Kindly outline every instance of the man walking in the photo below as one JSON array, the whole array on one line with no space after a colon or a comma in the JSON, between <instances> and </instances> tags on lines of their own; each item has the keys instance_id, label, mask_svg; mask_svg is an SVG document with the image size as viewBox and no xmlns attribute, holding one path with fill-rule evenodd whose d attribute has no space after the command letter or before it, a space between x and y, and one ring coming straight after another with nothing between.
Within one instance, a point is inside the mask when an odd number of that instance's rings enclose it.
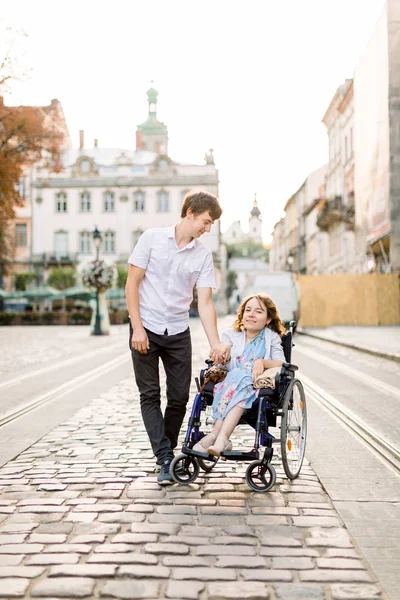
<instances>
[{"instance_id":1,"label":"man walking","mask_svg":"<svg viewBox=\"0 0 400 600\"><path fill-rule=\"evenodd\" d=\"M180 220L174 227L147 229L139 239L128 261L130 265L126 286L126 296L130 319L130 346L136 382L140 393L141 413L150 442L160 468L158 483L163 486L173 483L169 469L188 401L191 376L191 342L188 311L193 297L193 286L197 286L199 315L211 348L210 357L217 362L224 360L218 349L220 342L217 328L216 313L212 298L212 290L215 286L212 253L199 240L202 234L210 231L212 224L220 217L222 212L217 197L207 192L195 192L187 194L182 206ZM161 357L166 374L167 404L164 417L161 410L159 374L159 361Z\"/></svg>"}]
</instances>

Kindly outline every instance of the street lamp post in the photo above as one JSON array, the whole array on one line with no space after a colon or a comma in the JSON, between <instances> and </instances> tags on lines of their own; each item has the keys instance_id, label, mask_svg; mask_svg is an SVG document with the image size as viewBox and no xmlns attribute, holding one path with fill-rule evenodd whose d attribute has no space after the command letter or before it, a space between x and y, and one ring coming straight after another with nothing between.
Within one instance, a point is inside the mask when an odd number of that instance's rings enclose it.
<instances>
[{"instance_id":1,"label":"street lamp post","mask_svg":"<svg viewBox=\"0 0 400 600\"><path fill-rule=\"evenodd\" d=\"M96 335L102 335L101 327L100 322L100 317L99 294L99 288L100 287L96 286L96 311L95 324L93 334ZM101 234L96 225L92 235L96 250L96 263L99 259L99 253L102 240Z\"/></svg>"}]
</instances>

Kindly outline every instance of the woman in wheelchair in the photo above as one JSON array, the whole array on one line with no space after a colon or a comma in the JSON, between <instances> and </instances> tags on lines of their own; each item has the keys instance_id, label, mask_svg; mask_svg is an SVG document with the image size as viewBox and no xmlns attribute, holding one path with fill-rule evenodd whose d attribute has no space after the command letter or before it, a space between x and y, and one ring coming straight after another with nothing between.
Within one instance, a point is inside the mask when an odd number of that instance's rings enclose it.
<instances>
[{"instance_id":1,"label":"woman in wheelchair","mask_svg":"<svg viewBox=\"0 0 400 600\"><path fill-rule=\"evenodd\" d=\"M218 457L221 453L232 449L230 437L245 411L251 407L258 396L259 390L254 387L255 380L262 375L265 370L275 367L280 368L285 361L285 357L280 340L286 329L280 319L276 305L267 295L258 294L244 299L238 308L236 320L231 327L225 329L222 334L222 343L218 350L225 355L227 374L224 380L214 386L213 415L215 421L212 431L206 435L194 446L193 450Z\"/></svg>"}]
</instances>

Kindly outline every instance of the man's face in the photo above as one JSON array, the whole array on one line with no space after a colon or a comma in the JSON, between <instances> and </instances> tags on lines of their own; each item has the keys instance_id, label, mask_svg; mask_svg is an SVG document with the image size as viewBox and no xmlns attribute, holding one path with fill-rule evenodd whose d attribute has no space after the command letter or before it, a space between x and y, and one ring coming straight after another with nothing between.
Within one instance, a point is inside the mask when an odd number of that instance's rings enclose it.
<instances>
[{"instance_id":1,"label":"man's face","mask_svg":"<svg viewBox=\"0 0 400 600\"><path fill-rule=\"evenodd\" d=\"M206 232L210 232L212 226L214 222L210 215L208 211L198 214L193 214L189 208L187 214L187 219L191 226L191 233L192 237L197 239Z\"/></svg>"}]
</instances>

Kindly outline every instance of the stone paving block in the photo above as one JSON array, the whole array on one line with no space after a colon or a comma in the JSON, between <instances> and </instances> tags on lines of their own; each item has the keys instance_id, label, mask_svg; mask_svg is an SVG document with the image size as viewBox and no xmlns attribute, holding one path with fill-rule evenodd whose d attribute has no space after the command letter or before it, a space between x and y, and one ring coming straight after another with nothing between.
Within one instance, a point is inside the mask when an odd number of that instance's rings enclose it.
<instances>
[{"instance_id":1,"label":"stone paving block","mask_svg":"<svg viewBox=\"0 0 400 600\"><path fill-rule=\"evenodd\" d=\"M194 556L186 555L176 555L174 556L168 556L162 557L162 562L165 566L172 567L184 567L205 566L209 566L210 562L210 558L206 559L203 557Z\"/></svg>"},{"instance_id":2,"label":"stone paving block","mask_svg":"<svg viewBox=\"0 0 400 600\"><path fill-rule=\"evenodd\" d=\"M67 538L67 534L45 534L35 533L30 535L29 539L29 543L53 544L61 544L65 542Z\"/></svg>"},{"instance_id":3,"label":"stone paving block","mask_svg":"<svg viewBox=\"0 0 400 600\"><path fill-rule=\"evenodd\" d=\"M40 552L44 549L44 545L40 544L32 544L25 543L21 544L8 544L0 546L0 554L34 554Z\"/></svg>"},{"instance_id":4,"label":"stone paving block","mask_svg":"<svg viewBox=\"0 0 400 600\"><path fill-rule=\"evenodd\" d=\"M195 553L200 556L204 555L209 556L219 556L223 555L228 556L256 556L256 548L249 546L220 545L215 544L211 545L200 546L195 549Z\"/></svg>"},{"instance_id":5,"label":"stone paving block","mask_svg":"<svg viewBox=\"0 0 400 600\"><path fill-rule=\"evenodd\" d=\"M205 583L200 582L196 581L186 581L183 587L181 582L175 581L169 581L165 594L167 598L183 600L198 600L200 593L205 589Z\"/></svg>"},{"instance_id":6,"label":"stone paving block","mask_svg":"<svg viewBox=\"0 0 400 600\"><path fill-rule=\"evenodd\" d=\"M68 554L40 554L29 557L26 561L26 565L47 565L62 564L66 563L71 564L78 563L80 558L80 554L74 554L70 553Z\"/></svg>"},{"instance_id":7,"label":"stone paving block","mask_svg":"<svg viewBox=\"0 0 400 600\"><path fill-rule=\"evenodd\" d=\"M266 585L260 582L237 582L233 583L225 584L215 583L211 583L207 585L208 595L208 600L266 600L271 597L266 586Z\"/></svg>"},{"instance_id":8,"label":"stone paving block","mask_svg":"<svg viewBox=\"0 0 400 600\"><path fill-rule=\"evenodd\" d=\"M0 547L1 545L12 544L23 544L29 534L25 533L23 534L0 534Z\"/></svg>"},{"instance_id":9,"label":"stone paving block","mask_svg":"<svg viewBox=\"0 0 400 600\"><path fill-rule=\"evenodd\" d=\"M330 587L332 600L379 600L381 597L381 592L375 585L361 584L332 584Z\"/></svg>"},{"instance_id":10,"label":"stone paving block","mask_svg":"<svg viewBox=\"0 0 400 600\"><path fill-rule=\"evenodd\" d=\"M190 515L174 514L155 514L150 515L148 519L149 523L169 523L167 524L173 523L182 525L186 524L190 524L194 523L194 516Z\"/></svg>"},{"instance_id":11,"label":"stone paving block","mask_svg":"<svg viewBox=\"0 0 400 600\"><path fill-rule=\"evenodd\" d=\"M37 527L39 526L39 522L23 522L15 523L5 522L0 527L0 533L29 533Z\"/></svg>"},{"instance_id":12,"label":"stone paving block","mask_svg":"<svg viewBox=\"0 0 400 600\"><path fill-rule=\"evenodd\" d=\"M288 525L288 520L286 516L268 515L251 515L244 518L247 525L253 526L257 526L262 525L262 526L273 525Z\"/></svg>"},{"instance_id":13,"label":"stone paving block","mask_svg":"<svg viewBox=\"0 0 400 600\"><path fill-rule=\"evenodd\" d=\"M307 546L318 546L352 548L353 545L346 530L342 528L321 528L317 527L310 530L311 537L305 539Z\"/></svg>"},{"instance_id":14,"label":"stone paving block","mask_svg":"<svg viewBox=\"0 0 400 600\"><path fill-rule=\"evenodd\" d=\"M117 565L98 564L83 564L69 565L64 564L60 565L50 567L49 576L51 577L55 576L60 577L70 576L75 577L92 577L96 578L111 577L115 575L117 569Z\"/></svg>"},{"instance_id":15,"label":"stone paving block","mask_svg":"<svg viewBox=\"0 0 400 600\"><path fill-rule=\"evenodd\" d=\"M20 564L25 556L25 555L20 554L22 555L0 555L0 566L15 566Z\"/></svg>"},{"instance_id":16,"label":"stone paving block","mask_svg":"<svg viewBox=\"0 0 400 600\"><path fill-rule=\"evenodd\" d=\"M77 535L71 538L70 541L71 544L86 544L103 543L106 537L104 534L83 534L81 535Z\"/></svg>"},{"instance_id":17,"label":"stone paving block","mask_svg":"<svg viewBox=\"0 0 400 600\"><path fill-rule=\"evenodd\" d=\"M154 565L158 563L158 559L156 556L148 554L144 554L133 552L127 552L125 553L102 554L102 553L89 556L87 560L87 563L130 564L141 564Z\"/></svg>"},{"instance_id":18,"label":"stone paving block","mask_svg":"<svg viewBox=\"0 0 400 600\"><path fill-rule=\"evenodd\" d=\"M180 535L184 536L197 537L213 537L219 534L219 532L216 528L210 527L207 528L195 526L183 526L180 531Z\"/></svg>"},{"instance_id":19,"label":"stone paving block","mask_svg":"<svg viewBox=\"0 0 400 600\"><path fill-rule=\"evenodd\" d=\"M14 577L21 578L27 578L29 579L39 577L43 572L44 574L45 569L40 567L26 566L0 566L0 578ZM0 588L1 586L1 580L0 582Z\"/></svg>"},{"instance_id":20,"label":"stone paving block","mask_svg":"<svg viewBox=\"0 0 400 600\"><path fill-rule=\"evenodd\" d=\"M65 543L63 544L52 544L46 547L43 552L46 553L71 553L88 554L92 550L92 546L88 544L79 544Z\"/></svg>"},{"instance_id":21,"label":"stone paving block","mask_svg":"<svg viewBox=\"0 0 400 600\"><path fill-rule=\"evenodd\" d=\"M144 514L136 513L132 512L126 513L128 512L120 511L122 512L106 513L96 513L97 518L99 522L108 523L137 523L145 521L146 515ZM85 514L90 514L89 512ZM84 513L80 513L83 515Z\"/></svg>"},{"instance_id":22,"label":"stone paving block","mask_svg":"<svg viewBox=\"0 0 400 600\"><path fill-rule=\"evenodd\" d=\"M149 581L143 581L135 582L131 580L127 580L125 581L107 581L100 593L101 597L109 597L116 598L119 600L132 600L148 598L151 599L159 599L160 583Z\"/></svg>"},{"instance_id":23,"label":"stone paving block","mask_svg":"<svg viewBox=\"0 0 400 600\"><path fill-rule=\"evenodd\" d=\"M304 586L294 583L292 584L283 584L274 586L275 595L277 600L325 600L326 597L323 588L319 586L318 587Z\"/></svg>"},{"instance_id":24,"label":"stone paving block","mask_svg":"<svg viewBox=\"0 0 400 600\"><path fill-rule=\"evenodd\" d=\"M318 558L316 561L318 567L325 569L356 569L361 570L366 568L362 560L358 559L342 558Z\"/></svg>"},{"instance_id":25,"label":"stone paving block","mask_svg":"<svg viewBox=\"0 0 400 600\"><path fill-rule=\"evenodd\" d=\"M118 567L118 576L124 577L141 578L150 578L161 579L168 578L170 574L170 569L164 566L154 566L132 565Z\"/></svg>"},{"instance_id":26,"label":"stone paving block","mask_svg":"<svg viewBox=\"0 0 400 600\"><path fill-rule=\"evenodd\" d=\"M293 547L300 547L302 546L301 542L297 539L293 539L285 536L280 536L272 535L270 536L265 536L261 538L261 545L269 546L288 547L288 548Z\"/></svg>"},{"instance_id":27,"label":"stone paving block","mask_svg":"<svg viewBox=\"0 0 400 600\"><path fill-rule=\"evenodd\" d=\"M316 558L320 557L319 551L315 549L302 548L298 547L293 548L289 547L271 547L265 546L261 548L259 552L261 556L272 557L316 557Z\"/></svg>"},{"instance_id":28,"label":"stone paving block","mask_svg":"<svg viewBox=\"0 0 400 600\"><path fill-rule=\"evenodd\" d=\"M5 599L10 600L13 598L23 597L29 585L29 579L22 579L6 578L1 580L0 585L0 598L7 598Z\"/></svg>"},{"instance_id":29,"label":"stone paving block","mask_svg":"<svg viewBox=\"0 0 400 600\"><path fill-rule=\"evenodd\" d=\"M295 526L302 527L339 527L343 524L340 519L336 517L307 516L294 516L293 519L293 523Z\"/></svg>"},{"instance_id":30,"label":"stone paving block","mask_svg":"<svg viewBox=\"0 0 400 600\"><path fill-rule=\"evenodd\" d=\"M73 527L75 535L81 535L90 534L88 535L97 534L104 534L106 535L111 534L115 534L119 532L121 528L120 524L103 523L97 522L92 523L79 523L74 526L71 523L71 531Z\"/></svg>"},{"instance_id":31,"label":"stone paving block","mask_svg":"<svg viewBox=\"0 0 400 600\"><path fill-rule=\"evenodd\" d=\"M353 570L338 570L334 569L330 570L319 569L315 569L312 571L300 571L299 576L301 581L330 582L373 582L373 579L367 571Z\"/></svg>"},{"instance_id":32,"label":"stone paving block","mask_svg":"<svg viewBox=\"0 0 400 600\"><path fill-rule=\"evenodd\" d=\"M125 533L121 533L116 535L110 540L112 544L122 543L127 544L138 544L151 543L157 542L158 536L157 534L148 533L148 534ZM177 536L177 540L179 539Z\"/></svg>"},{"instance_id":33,"label":"stone paving block","mask_svg":"<svg viewBox=\"0 0 400 600\"><path fill-rule=\"evenodd\" d=\"M315 567L314 561L309 557L299 557L283 556L281 557L274 557L272 560L272 568L279 569L290 569L294 570L307 569L311 569Z\"/></svg>"},{"instance_id":34,"label":"stone paving block","mask_svg":"<svg viewBox=\"0 0 400 600\"><path fill-rule=\"evenodd\" d=\"M216 560L215 567L220 568L232 567L237 569L246 567L247 568L266 568L271 566L271 562L261 557L257 556L227 556L218 556Z\"/></svg>"},{"instance_id":35,"label":"stone paving block","mask_svg":"<svg viewBox=\"0 0 400 600\"><path fill-rule=\"evenodd\" d=\"M134 523L131 527L132 533L152 533L161 534L172 535L176 534L179 530L179 525L173 524L169 524L159 523L155 524L145 523Z\"/></svg>"},{"instance_id":36,"label":"stone paving block","mask_svg":"<svg viewBox=\"0 0 400 600\"><path fill-rule=\"evenodd\" d=\"M293 577L292 573L288 570L272 569L243 569L241 572L244 581L292 581Z\"/></svg>"},{"instance_id":37,"label":"stone paving block","mask_svg":"<svg viewBox=\"0 0 400 600\"><path fill-rule=\"evenodd\" d=\"M185 544L175 543L176 544L170 543L147 543L145 546L145 551L154 554L162 554L177 555L175 554L183 555L189 553L189 546Z\"/></svg>"},{"instance_id":38,"label":"stone paving block","mask_svg":"<svg viewBox=\"0 0 400 600\"><path fill-rule=\"evenodd\" d=\"M236 580L236 573L234 569L223 569L208 567L195 567L187 568L177 568L172 570L172 579L183 580L217 581L231 581Z\"/></svg>"},{"instance_id":39,"label":"stone paving block","mask_svg":"<svg viewBox=\"0 0 400 600\"><path fill-rule=\"evenodd\" d=\"M95 580L84 577L75 578L69 577L67 578L54 578L46 579L37 583L32 585L31 596L34 597L65 597L82 598L92 596L95 584Z\"/></svg>"},{"instance_id":40,"label":"stone paving block","mask_svg":"<svg viewBox=\"0 0 400 600\"><path fill-rule=\"evenodd\" d=\"M67 522L68 521L77 522L84 522L86 523L94 521L98 516L98 513L93 512L91 513L82 513L70 512L66 517Z\"/></svg>"},{"instance_id":41,"label":"stone paving block","mask_svg":"<svg viewBox=\"0 0 400 600\"><path fill-rule=\"evenodd\" d=\"M60 523L41 523L35 530L34 534L67 534L71 532L74 526L73 523L62 522Z\"/></svg>"}]
</instances>

